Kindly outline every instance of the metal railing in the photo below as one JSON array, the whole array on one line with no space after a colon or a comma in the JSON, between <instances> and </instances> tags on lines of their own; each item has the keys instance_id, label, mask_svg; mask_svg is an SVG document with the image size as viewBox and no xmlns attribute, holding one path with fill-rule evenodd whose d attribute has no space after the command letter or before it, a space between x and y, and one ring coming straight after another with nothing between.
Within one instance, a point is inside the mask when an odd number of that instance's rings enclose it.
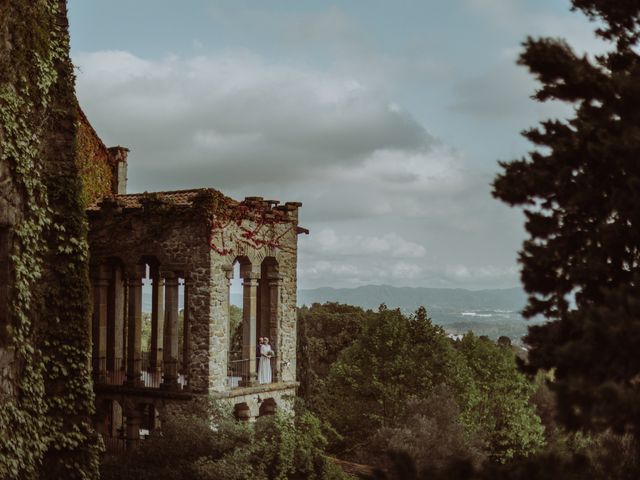
<instances>
[{"instance_id":1,"label":"metal railing","mask_svg":"<svg viewBox=\"0 0 640 480\"><path fill-rule=\"evenodd\" d=\"M179 389L183 389L187 384L187 378L183 373L179 373L178 361L164 362L151 362L148 355L130 362L122 358L112 359L112 366L107 365L106 357L93 358L93 379L96 384L117 385L127 385L129 381L133 381L136 387L149 388L160 388L166 376L175 379ZM126 374L129 370L138 374L132 376Z\"/></svg>"},{"instance_id":2,"label":"metal railing","mask_svg":"<svg viewBox=\"0 0 640 480\"><path fill-rule=\"evenodd\" d=\"M240 360L229 360L228 365L227 384L229 388L237 388L243 385L243 383L249 381L249 373L250 359L242 359Z\"/></svg>"},{"instance_id":3,"label":"metal railing","mask_svg":"<svg viewBox=\"0 0 640 480\"><path fill-rule=\"evenodd\" d=\"M103 436L103 440L105 445L105 453L110 454L120 454L126 451L126 439L119 437Z\"/></svg>"},{"instance_id":4,"label":"metal railing","mask_svg":"<svg viewBox=\"0 0 640 480\"><path fill-rule=\"evenodd\" d=\"M234 357L231 354L228 362L227 387L232 389L244 386L250 379L250 359L230 360ZM276 355L270 358L272 378L270 383L276 382L279 377L279 364ZM258 380L259 367L260 357L256 357L256 372L254 372L254 380Z\"/></svg>"}]
</instances>

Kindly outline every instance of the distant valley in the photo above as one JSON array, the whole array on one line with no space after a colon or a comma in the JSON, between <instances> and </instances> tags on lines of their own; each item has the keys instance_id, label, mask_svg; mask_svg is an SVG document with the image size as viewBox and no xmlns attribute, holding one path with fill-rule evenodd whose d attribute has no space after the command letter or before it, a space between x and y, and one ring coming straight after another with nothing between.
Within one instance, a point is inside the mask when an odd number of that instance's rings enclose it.
<instances>
[{"instance_id":1,"label":"distant valley","mask_svg":"<svg viewBox=\"0 0 640 480\"><path fill-rule=\"evenodd\" d=\"M442 325L449 334L465 333L471 330L478 335L486 335L494 339L502 335L510 337L514 343L520 343L520 338L526 334L528 325L540 321L526 321L519 313L526 304L526 295L521 288L475 290L442 288L406 287L396 287L385 285L369 285L353 288L337 288L325 287L298 291L298 306L316 303L336 302L360 306L365 309L377 309L382 302L390 308L399 308L405 313L411 313L421 306L425 307L434 323Z\"/></svg>"}]
</instances>

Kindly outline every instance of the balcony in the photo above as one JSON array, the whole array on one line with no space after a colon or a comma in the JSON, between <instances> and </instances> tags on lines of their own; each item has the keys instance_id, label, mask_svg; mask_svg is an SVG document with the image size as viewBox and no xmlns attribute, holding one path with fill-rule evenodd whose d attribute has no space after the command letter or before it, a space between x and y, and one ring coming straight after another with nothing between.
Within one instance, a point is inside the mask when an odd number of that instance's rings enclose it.
<instances>
[{"instance_id":1,"label":"balcony","mask_svg":"<svg viewBox=\"0 0 640 480\"><path fill-rule=\"evenodd\" d=\"M250 365L250 359L232 359L238 356L232 353L231 358L228 362L227 384L227 388L232 389L245 387L251 384ZM276 383L279 378L278 359L277 355L270 358L272 377L270 383ZM253 379L255 383L260 384L258 377L258 369L260 357L256 357L256 372Z\"/></svg>"},{"instance_id":2,"label":"balcony","mask_svg":"<svg viewBox=\"0 0 640 480\"><path fill-rule=\"evenodd\" d=\"M187 379L184 374L178 372L178 362L157 362L154 364L147 358L138 359L131 363L134 372L139 372L137 375L133 374L133 378L128 378L127 373L127 361L122 358L116 358L108 363L106 358L93 358L93 375L94 383L98 385L108 385L141 388L156 389L163 388L163 384L169 385L171 382L164 381L176 378L174 390L183 391L187 385ZM168 377L165 380L165 371ZM170 372L174 372L172 376Z\"/></svg>"}]
</instances>

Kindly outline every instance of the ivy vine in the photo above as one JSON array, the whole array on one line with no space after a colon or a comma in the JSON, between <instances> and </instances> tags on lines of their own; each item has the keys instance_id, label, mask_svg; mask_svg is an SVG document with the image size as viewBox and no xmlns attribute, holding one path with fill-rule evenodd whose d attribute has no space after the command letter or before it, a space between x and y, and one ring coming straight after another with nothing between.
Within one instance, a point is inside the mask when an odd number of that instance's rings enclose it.
<instances>
[{"instance_id":1,"label":"ivy vine","mask_svg":"<svg viewBox=\"0 0 640 480\"><path fill-rule=\"evenodd\" d=\"M0 54L0 160L8 163L13 180L22 199L21 217L14 227L14 239L11 257L12 277L10 294L11 332L7 341L14 350L19 374L16 398L4 399L0 411L0 479L64 478L94 479L98 477L99 442L88 420L93 408L93 396L88 367L89 349L87 323L90 310L87 266L86 223L73 147L68 140L75 138L75 104L66 19L66 3L62 0L8 0L0 5L0 22L3 50Z\"/></svg>"},{"instance_id":2,"label":"ivy vine","mask_svg":"<svg viewBox=\"0 0 640 480\"><path fill-rule=\"evenodd\" d=\"M92 204L105 197L110 195L112 191L112 178L113 166L110 164L109 155L106 147L99 138L82 112L80 112L77 124L76 147L76 154L75 159L82 181L82 201L87 205Z\"/></svg>"}]
</instances>

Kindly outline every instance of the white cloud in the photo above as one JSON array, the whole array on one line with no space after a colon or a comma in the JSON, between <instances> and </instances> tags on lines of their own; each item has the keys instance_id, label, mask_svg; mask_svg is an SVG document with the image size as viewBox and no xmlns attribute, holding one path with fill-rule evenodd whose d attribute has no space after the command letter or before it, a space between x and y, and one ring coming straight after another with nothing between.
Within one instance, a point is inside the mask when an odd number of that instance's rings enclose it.
<instances>
[{"instance_id":1,"label":"white cloud","mask_svg":"<svg viewBox=\"0 0 640 480\"><path fill-rule=\"evenodd\" d=\"M404 239L394 232L379 236L347 235L338 235L333 229L327 228L313 234L305 247L307 251L316 251L325 254L329 253L334 256L369 256L373 258L380 256L398 258L419 258L424 257L426 252L424 246Z\"/></svg>"},{"instance_id":2,"label":"white cloud","mask_svg":"<svg viewBox=\"0 0 640 480\"><path fill-rule=\"evenodd\" d=\"M131 148L129 167L130 191L158 190L214 186L235 197L254 195L304 202L300 220L312 233L300 239L299 279L302 287L326 285L353 286L371 283L478 287L487 277L495 284L513 285L511 276L458 275L446 269L452 255L471 268L479 262L468 246L479 238L494 238L492 228L503 213L489 197L486 177L477 176L460 153L433 137L422 124L381 91L358 78L269 62L251 52L240 50L190 57L170 56L157 60L142 59L128 52L96 52L77 55L75 61L80 67L77 84L79 99L88 116L107 144L120 144ZM492 240L485 261L495 261L501 267L514 261L503 256L503 250L513 251L513 238Z\"/></svg>"},{"instance_id":3,"label":"white cloud","mask_svg":"<svg viewBox=\"0 0 640 480\"><path fill-rule=\"evenodd\" d=\"M175 166L176 159L181 159L181 173L186 182L203 181L203 166L209 165L212 173L207 175L232 187L248 183L288 183L313 175L324 176L328 166L335 165L357 168L376 152L387 150L405 151L428 150L435 141L414 118L398 108L390 109L388 99L354 79L280 65L272 65L247 52L235 52L190 58L168 57L155 61L140 59L130 53L109 51L81 54L75 59L80 68L78 79L78 93L83 106L98 129L109 143L119 143L132 147L131 159L143 174L142 178L157 181ZM136 149L141 146L154 155L136 156ZM149 187L133 176L132 183L143 189ZM254 168L253 178L247 178L246 171Z\"/></svg>"},{"instance_id":4,"label":"white cloud","mask_svg":"<svg viewBox=\"0 0 640 480\"><path fill-rule=\"evenodd\" d=\"M523 36L530 35L535 37L542 36L564 38L578 51L584 53L601 53L607 49L607 43L596 37L594 33L597 23L586 21L585 17L575 12L570 12L571 4L568 0L564 1L565 11L564 15L547 11L535 11L518 0L466 0L467 7L477 14L491 19L495 25L505 30L511 31Z\"/></svg>"},{"instance_id":5,"label":"white cloud","mask_svg":"<svg viewBox=\"0 0 640 480\"><path fill-rule=\"evenodd\" d=\"M552 102L543 104L532 102L530 97L538 87L536 81L528 72L525 67L517 66L516 62L522 50L521 42L528 36L562 38L579 54L588 54L591 58L608 50L608 44L594 35L594 31L597 25L586 20L584 16L577 13L570 13L570 3L566 0L566 14L561 14L535 10L530 6L516 0L465 0L469 10L478 16L488 18L496 27L511 34L513 40L504 44L491 61L487 62L485 71L459 79L455 86L456 98L451 107L455 111L480 117L484 120L490 117L499 120L511 121L515 119L534 121L549 117L566 117L572 113L571 107Z\"/></svg>"},{"instance_id":6,"label":"white cloud","mask_svg":"<svg viewBox=\"0 0 640 480\"><path fill-rule=\"evenodd\" d=\"M473 267L457 264L459 265L450 265L446 267L445 272L450 277L462 281L482 281L509 278L514 278L514 284L518 277L518 270L516 266L504 267L498 267L491 265Z\"/></svg>"}]
</instances>

